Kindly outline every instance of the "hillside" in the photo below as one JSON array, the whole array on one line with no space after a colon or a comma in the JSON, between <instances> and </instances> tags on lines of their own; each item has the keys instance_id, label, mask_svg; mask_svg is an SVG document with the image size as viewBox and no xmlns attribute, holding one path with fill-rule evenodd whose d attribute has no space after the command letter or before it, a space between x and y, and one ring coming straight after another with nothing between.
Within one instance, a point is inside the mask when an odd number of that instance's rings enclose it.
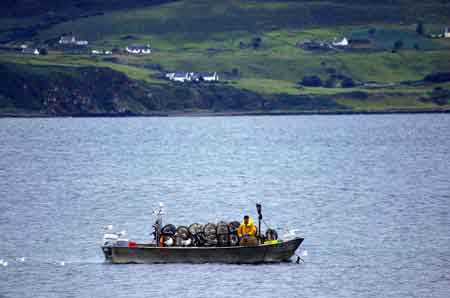
<instances>
[{"instance_id":1,"label":"hillside","mask_svg":"<svg viewBox=\"0 0 450 298\"><path fill-rule=\"evenodd\" d=\"M450 24L450 4L445 1L376 1L285 1L208 1L204 0L178 1L129 1L125 4L118 1L16 1L9 13L0 22L4 24L0 37L4 45L0 53L0 63L5 62L35 71L34 67L46 68L50 75L56 68L68 68L72 74L85 67L109 68L127 77L145 90L165 90L164 95L171 104L148 108L131 104L133 114L161 110L265 110L269 109L288 110L349 110L360 111L448 109L448 101L440 99L439 104L429 99L438 91L445 95L449 85L445 82L422 82L427 74L450 71L450 39L431 39L427 35L441 32L446 24ZM163 78L164 73L169 71L218 72L223 82L213 85L173 84ZM313 51L298 47L297 43L306 40L329 42L344 37L369 43L343 49ZM70 52L56 44L61 35L70 33L89 41L89 48ZM49 56L27 56L11 50L25 42L29 45L48 48ZM130 44L151 44L152 55L127 55L122 50ZM212 105L214 96L228 96L234 100L238 98L246 104ZM89 54L92 49L117 49L110 58ZM320 87L302 85L302 79L313 76L323 81ZM416 31L418 21L424 24L424 32L419 35ZM341 88L344 80L353 82L350 88ZM201 103L202 96L208 104ZM303 103L307 99L312 101L307 104ZM51 8L52 18L47 12Z\"/></svg>"}]
</instances>

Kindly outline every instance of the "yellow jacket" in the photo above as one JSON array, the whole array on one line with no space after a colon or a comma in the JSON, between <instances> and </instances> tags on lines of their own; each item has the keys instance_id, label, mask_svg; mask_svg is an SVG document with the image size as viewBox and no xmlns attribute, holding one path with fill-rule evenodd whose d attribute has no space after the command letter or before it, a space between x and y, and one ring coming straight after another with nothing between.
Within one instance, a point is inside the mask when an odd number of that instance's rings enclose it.
<instances>
[{"instance_id":1,"label":"yellow jacket","mask_svg":"<svg viewBox=\"0 0 450 298\"><path fill-rule=\"evenodd\" d=\"M251 217L250 217L247 225L245 225L244 221L241 223L238 229L238 235L240 238L247 234L249 236L254 236L256 233L256 228Z\"/></svg>"}]
</instances>

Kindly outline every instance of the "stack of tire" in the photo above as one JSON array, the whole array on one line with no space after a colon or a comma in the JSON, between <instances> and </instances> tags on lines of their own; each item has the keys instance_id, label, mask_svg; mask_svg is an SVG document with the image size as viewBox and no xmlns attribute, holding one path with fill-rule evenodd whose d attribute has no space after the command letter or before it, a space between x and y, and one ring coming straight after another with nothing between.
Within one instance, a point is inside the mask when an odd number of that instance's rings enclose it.
<instances>
[{"instance_id":1,"label":"stack of tire","mask_svg":"<svg viewBox=\"0 0 450 298\"><path fill-rule=\"evenodd\" d=\"M165 225L161 230L162 243L166 246L201 246L214 247L218 246L222 247L227 246L235 246L239 244L239 239L237 233L238 228L240 224L236 221L229 222L221 221L216 225L212 223L209 223L204 226L198 223L193 223L188 227L184 226L180 226L177 228L171 224Z\"/></svg>"}]
</instances>

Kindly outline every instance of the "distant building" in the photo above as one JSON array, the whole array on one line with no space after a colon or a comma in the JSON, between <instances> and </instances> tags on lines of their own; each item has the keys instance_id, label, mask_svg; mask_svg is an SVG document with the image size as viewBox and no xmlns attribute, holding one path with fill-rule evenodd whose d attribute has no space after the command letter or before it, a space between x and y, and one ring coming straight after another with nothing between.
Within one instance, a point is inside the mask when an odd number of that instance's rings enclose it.
<instances>
[{"instance_id":1,"label":"distant building","mask_svg":"<svg viewBox=\"0 0 450 298\"><path fill-rule=\"evenodd\" d=\"M340 41L333 41L332 44L333 46L338 47L347 47L349 44L349 42L347 38L345 37Z\"/></svg>"},{"instance_id":2,"label":"distant building","mask_svg":"<svg viewBox=\"0 0 450 298\"><path fill-rule=\"evenodd\" d=\"M444 31L444 38L450 38L450 34L449 29L447 26Z\"/></svg>"},{"instance_id":3,"label":"distant building","mask_svg":"<svg viewBox=\"0 0 450 298\"><path fill-rule=\"evenodd\" d=\"M112 53L112 51L106 50L95 50L95 49L90 52L94 55L111 55Z\"/></svg>"},{"instance_id":4,"label":"distant building","mask_svg":"<svg viewBox=\"0 0 450 298\"><path fill-rule=\"evenodd\" d=\"M133 54L150 54L151 52L151 50L150 45L131 45L126 47L126 52Z\"/></svg>"},{"instance_id":5,"label":"distant building","mask_svg":"<svg viewBox=\"0 0 450 298\"><path fill-rule=\"evenodd\" d=\"M201 80L209 82L214 81L219 81L219 77L217 73L215 72L213 73L204 73L200 74L200 80Z\"/></svg>"},{"instance_id":6,"label":"distant building","mask_svg":"<svg viewBox=\"0 0 450 298\"><path fill-rule=\"evenodd\" d=\"M39 55L40 53L40 51L36 48L30 48L26 47L28 48L23 48L22 51L23 54L35 55Z\"/></svg>"},{"instance_id":7,"label":"distant building","mask_svg":"<svg viewBox=\"0 0 450 298\"><path fill-rule=\"evenodd\" d=\"M88 45L88 41L86 40L77 40L75 36L73 35L65 35L60 37L59 44L64 45L71 45L82 46L86 46Z\"/></svg>"},{"instance_id":8,"label":"distant building","mask_svg":"<svg viewBox=\"0 0 450 298\"><path fill-rule=\"evenodd\" d=\"M208 82L219 81L219 75L215 72L200 73L188 72L168 72L163 76L166 78L172 81L177 82L202 82L200 81Z\"/></svg>"},{"instance_id":9,"label":"distant building","mask_svg":"<svg viewBox=\"0 0 450 298\"><path fill-rule=\"evenodd\" d=\"M178 72L180 73L175 73L172 78L173 81L178 82L183 82L190 81L192 80L191 73L185 72Z\"/></svg>"}]
</instances>

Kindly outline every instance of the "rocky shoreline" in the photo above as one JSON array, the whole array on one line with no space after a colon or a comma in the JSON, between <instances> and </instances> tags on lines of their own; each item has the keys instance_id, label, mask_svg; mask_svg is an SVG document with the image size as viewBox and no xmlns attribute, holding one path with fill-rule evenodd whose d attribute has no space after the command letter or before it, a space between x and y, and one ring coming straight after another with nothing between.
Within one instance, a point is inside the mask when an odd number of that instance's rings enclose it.
<instances>
[{"instance_id":1,"label":"rocky shoreline","mask_svg":"<svg viewBox=\"0 0 450 298\"><path fill-rule=\"evenodd\" d=\"M204 111L200 112L184 111L157 112L137 114L129 112L119 113L79 113L54 115L39 113L0 113L0 118L110 118L133 117L228 117L251 116L292 116L325 115L372 115L395 114L450 114L450 109L399 109L377 110L364 110L310 111L234 111L220 112Z\"/></svg>"}]
</instances>

